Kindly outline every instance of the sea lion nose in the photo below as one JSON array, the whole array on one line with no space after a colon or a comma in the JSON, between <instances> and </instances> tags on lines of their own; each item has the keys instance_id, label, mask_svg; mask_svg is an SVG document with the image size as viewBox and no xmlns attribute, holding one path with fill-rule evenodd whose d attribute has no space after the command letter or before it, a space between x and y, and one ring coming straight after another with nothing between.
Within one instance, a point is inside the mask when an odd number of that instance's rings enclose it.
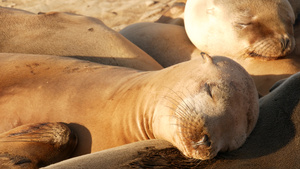
<instances>
[{"instance_id":1,"label":"sea lion nose","mask_svg":"<svg viewBox=\"0 0 300 169\"><path fill-rule=\"evenodd\" d=\"M282 38L281 41L282 52L283 52L288 48L290 41L290 39L288 38Z\"/></svg>"}]
</instances>

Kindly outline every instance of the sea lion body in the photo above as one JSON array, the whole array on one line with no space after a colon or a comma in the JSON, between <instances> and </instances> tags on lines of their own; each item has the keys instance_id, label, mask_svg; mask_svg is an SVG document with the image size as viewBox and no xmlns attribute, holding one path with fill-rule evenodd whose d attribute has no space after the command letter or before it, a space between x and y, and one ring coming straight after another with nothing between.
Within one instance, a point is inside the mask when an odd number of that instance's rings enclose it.
<instances>
[{"instance_id":1,"label":"sea lion body","mask_svg":"<svg viewBox=\"0 0 300 169\"><path fill-rule=\"evenodd\" d=\"M266 168L274 168L278 169L293 168L300 168L299 146L300 132L299 120L300 116L300 72L289 78L276 83L271 92L260 99L260 115L256 126L244 145L239 149L234 151L221 154L214 159L205 161L192 161L183 157L168 143L158 140L154 140L138 142L80 157L68 160L50 166L46 169L65 168L80 166L95 168L95 166L104 166L110 168L111 163L113 168L150 168L161 167L168 168L181 167L222 169L225 168L243 168L247 169Z\"/></svg>"},{"instance_id":2,"label":"sea lion body","mask_svg":"<svg viewBox=\"0 0 300 169\"><path fill-rule=\"evenodd\" d=\"M142 154L153 150L157 151L162 149L173 148L172 144L163 140L155 139L153 140L149 140L136 142L105 150L85 155L66 160L46 167L44 169L72 168L73 169L79 168L98 169L100 165L102 169L103 168L110 169L121 168L130 168L131 164L129 163L133 163L132 166L135 166L135 161L142 159ZM143 168L148 167L152 168L151 167L151 161L148 166L139 166ZM165 165L164 167L170 167Z\"/></svg>"},{"instance_id":3,"label":"sea lion body","mask_svg":"<svg viewBox=\"0 0 300 169\"><path fill-rule=\"evenodd\" d=\"M95 18L71 14L66 13L54 12L45 13L37 15L26 11L9 8L0 7L0 22L2 23L0 29L0 53L16 53L39 54L66 56L88 60L104 64L122 66L134 68L142 70L157 70L162 68L157 62L144 52L118 33L109 28L101 21Z\"/></svg>"},{"instance_id":4,"label":"sea lion body","mask_svg":"<svg viewBox=\"0 0 300 169\"><path fill-rule=\"evenodd\" d=\"M167 24L157 23L143 22L145 23L138 23L130 25L120 31L120 35L121 34L148 54L155 59L158 63L164 67L166 67L185 61L190 60L196 57L199 57L201 52L200 50L194 47L191 43L185 32L184 27L180 26Z\"/></svg>"},{"instance_id":5,"label":"sea lion body","mask_svg":"<svg viewBox=\"0 0 300 169\"><path fill-rule=\"evenodd\" d=\"M190 0L186 3L184 15L185 28L189 38L196 47L204 52L213 55L218 55L232 57L254 57L266 60L276 59L285 56L293 51L295 45L295 41L293 35L293 25L295 21L295 16L292 8L288 0L269 0L265 1L255 0L257 1L241 0L238 1L234 0L227 1L219 0L208 1L204 0Z\"/></svg>"},{"instance_id":6,"label":"sea lion body","mask_svg":"<svg viewBox=\"0 0 300 169\"><path fill-rule=\"evenodd\" d=\"M236 63L228 58L216 57L212 59L206 55L201 58L179 64L159 71L145 72L127 68L103 65L75 59L52 56L44 56L13 54L1 54L0 61L1 82L0 113L0 118L6 121L0 124L0 132L5 132L15 127L29 123L52 122L66 122L78 136L78 146L73 155L80 155L105 149L141 140L154 139L163 139L170 142L183 152L186 156L203 159L213 158L220 151L232 150L241 146L255 125L258 114L258 100L255 86L251 78L245 70Z\"/></svg>"}]
</instances>

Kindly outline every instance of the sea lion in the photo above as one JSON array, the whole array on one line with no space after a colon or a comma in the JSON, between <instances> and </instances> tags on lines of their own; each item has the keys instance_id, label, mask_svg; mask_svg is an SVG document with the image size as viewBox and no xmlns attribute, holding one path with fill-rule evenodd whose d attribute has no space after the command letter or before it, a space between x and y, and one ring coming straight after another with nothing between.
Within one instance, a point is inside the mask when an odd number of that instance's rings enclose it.
<instances>
[{"instance_id":1,"label":"sea lion","mask_svg":"<svg viewBox=\"0 0 300 169\"><path fill-rule=\"evenodd\" d=\"M68 56L92 61L104 64L124 66L144 70L157 70L162 68L157 62L144 52L118 33L109 28L101 21L95 18L65 13L56 12L42 13L38 15L26 11L9 8L0 7L0 22L2 23L0 29L0 52L5 53L18 53L41 54Z\"/></svg>"},{"instance_id":2,"label":"sea lion","mask_svg":"<svg viewBox=\"0 0 300 169\"><path fill-rule=\"evenodd\" d=\"M74 150L77 144L77 139L76 134L72 132L69 127L62 123L39 123L37 124L29 124L20 126L10 130L4 133L0 134L0 168L28 168L37 168L41 167L69 158L71 154Z\"/></svg>"},{"instance_id":3,"label":"sea lion","mask_svg":"<svg viewBox=\"0 0 300 169\"><path fill-rule=\"evenodd\" d=\"M190 60L199 57L200 50L195 47L190 41L186 34L184 28L176 25L157 23L137 23L129 26L120 31L121 34L146 52L164 67L167 67L181 62ZM289 77L291 75L300 71L300 23L295 26L295 36L297 43L297 45L294 52L283 58L275 60L264 61L258 58L248 57L230 57L243 66L254 79L257 89L262 96L267 94L270 87L278 80Z\"/></svg>"},{"instance_id":4,"label":"sea lion","mask_svg":"<svg viewBox=\"0 0 300 169\"><path fill-rule=\"evenodd\" d=\"M186 34L184 27L176 25L165 24L161 23L155 23L146 22L142 23L138 23L130 25L123 29L119 33L121 34L148 54L155 59L158 63L164 67L166 67L201 56L200 55L201 51L194 46L189 39Z\"/></svg>"},{"instance_id":5,"label":"sea lion","mask_svg":"<svg viewBox=\"0 0 300 169\"><path fill-rule=\"evenodd\" d=\"M211 55L218 55L238 58L241 57L248 57L259 58L265 60L277 59L285 56L293 51L295 45L295 41L293 35L293 25L295 21L295 16L292 8L288 0L267 0L263 1L259 0L254 1L244 0L235 1L237 0L214 0L210 1L202 0L188 0L185 7L184 18L185 29L189 38L197 48Z\"/></svg>"},{"instance_id":6,"label":"sea lion","mask_svg":"<svg viewBox=\"0 0 300 169\"><path fill-rule=\"evenodd\" d=\"M258 168L274 168L278 169L295 168L300 168L299 144L300 136L300 126L299 122L300 116L300 72L285 80L278 82L271 92L267 95L261 98L259 102L260 106L260 115L256 126L244 145L239 149L229 152L220 154L211 160L203 161L193 161L182 156L180 152L167 142L156 140L138 142L84 156L74 159L70 159L47 167L47 169L66 168L78 168L75 166L80 166L84 168L95 168L95 166L103 166L110 169L110 163L113 168L190 168L212 168L210 169L239 168L253 169Z\"/></svg>"},{"instance_id":7,"label":"sea lion","mask_svg":"<svg viewBox=\"0 0 300 169\"><path fill-rule=\"evenodd\" d=\"M124 145L93 153L76 157L56 163L48 166L42 169L58 169L63 168L78 169L76 168L98 169L100 165L102 168L108 169L125 168L130 168L130 164L129 166L128 163L138 161L142 158L142 154L153 150L156 151L161 151L161 149L174 149L174 146L165 140L154 139L150 140L141 141ZM148 164L154 166L159 163L160 159L156 161L152 161ZM145 168L148 166L140 166L140 168ZM162 167L169 167L167 166L159 166Z\"/></svg>"},{"instance_id":8,"label":"sea lion","mask_svg":"<svg viewBox=\"0 0 300 169\"><path fill-rule=\"evenodd\" d=\"M104 65L71 58L52 56L12 54L0 54L0 87L1 91L0 98L0 119L6 119L0 125L0 133L26 123L60 122L76 124L71 128L78 136L79 140L74 155L80 155L142 140L153 139L162 139L170 142L187 156L203 160L213 158L220 151L228 151L233 150L241 146L254 127L258 116L258 101L257 92L253 81L249 74L238 64L229 58L221 57L212 58L205 54L200 58L190 61L181 63L159 71L141 71L128 68ZM80 129L78 125L87 130Z\"/></svg>"}]
</instances>

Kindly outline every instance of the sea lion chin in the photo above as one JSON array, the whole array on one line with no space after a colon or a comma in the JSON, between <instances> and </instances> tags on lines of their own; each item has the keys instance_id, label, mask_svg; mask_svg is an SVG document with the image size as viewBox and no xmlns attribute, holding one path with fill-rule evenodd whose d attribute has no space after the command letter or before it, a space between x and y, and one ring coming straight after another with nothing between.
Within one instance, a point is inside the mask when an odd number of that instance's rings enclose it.
<instances>
[{"instance_id":1,"label":"sea lion chin","mask_svg":"<svg viewBox=\"0 0 300 169\"><path fill-rule=\"evenodd\" d=\"M212 55L243 57L253 57L265 60L271 60L283 57L292 52L295 46L295 40L293 36L293 25L295 21L295 15L291 6L287 0L250 1L244 0L237 1L233 0L226 1L220 0L207 1L205 0L191 0L186 3L184 18L185 27L188 37L197 48Z\"/></svg>"}]
</instances>

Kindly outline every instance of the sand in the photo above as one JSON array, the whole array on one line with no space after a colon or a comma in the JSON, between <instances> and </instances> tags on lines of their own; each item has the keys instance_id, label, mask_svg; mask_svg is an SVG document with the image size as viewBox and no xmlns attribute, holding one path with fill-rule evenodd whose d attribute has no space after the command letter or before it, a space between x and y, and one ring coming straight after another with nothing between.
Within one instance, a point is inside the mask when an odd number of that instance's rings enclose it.
<instances>
[{"instance_id":1,"label":"sand","mask_svg":"<svg viewBox=\"0 0 300 169\"><path fill-rule=\"evenodd\" d=\"M170 6L176 2L176 0L67 0L63 1L53 0L0 0L0 6L16 8L26 10L34 13L43 12L55 11L64 12L69 12L89 16L95 17L101 20L108 26L117 31L121 30L121 29L130 24L141 22L152 22L157 20Z\"/></svg>"}]
</instances>

